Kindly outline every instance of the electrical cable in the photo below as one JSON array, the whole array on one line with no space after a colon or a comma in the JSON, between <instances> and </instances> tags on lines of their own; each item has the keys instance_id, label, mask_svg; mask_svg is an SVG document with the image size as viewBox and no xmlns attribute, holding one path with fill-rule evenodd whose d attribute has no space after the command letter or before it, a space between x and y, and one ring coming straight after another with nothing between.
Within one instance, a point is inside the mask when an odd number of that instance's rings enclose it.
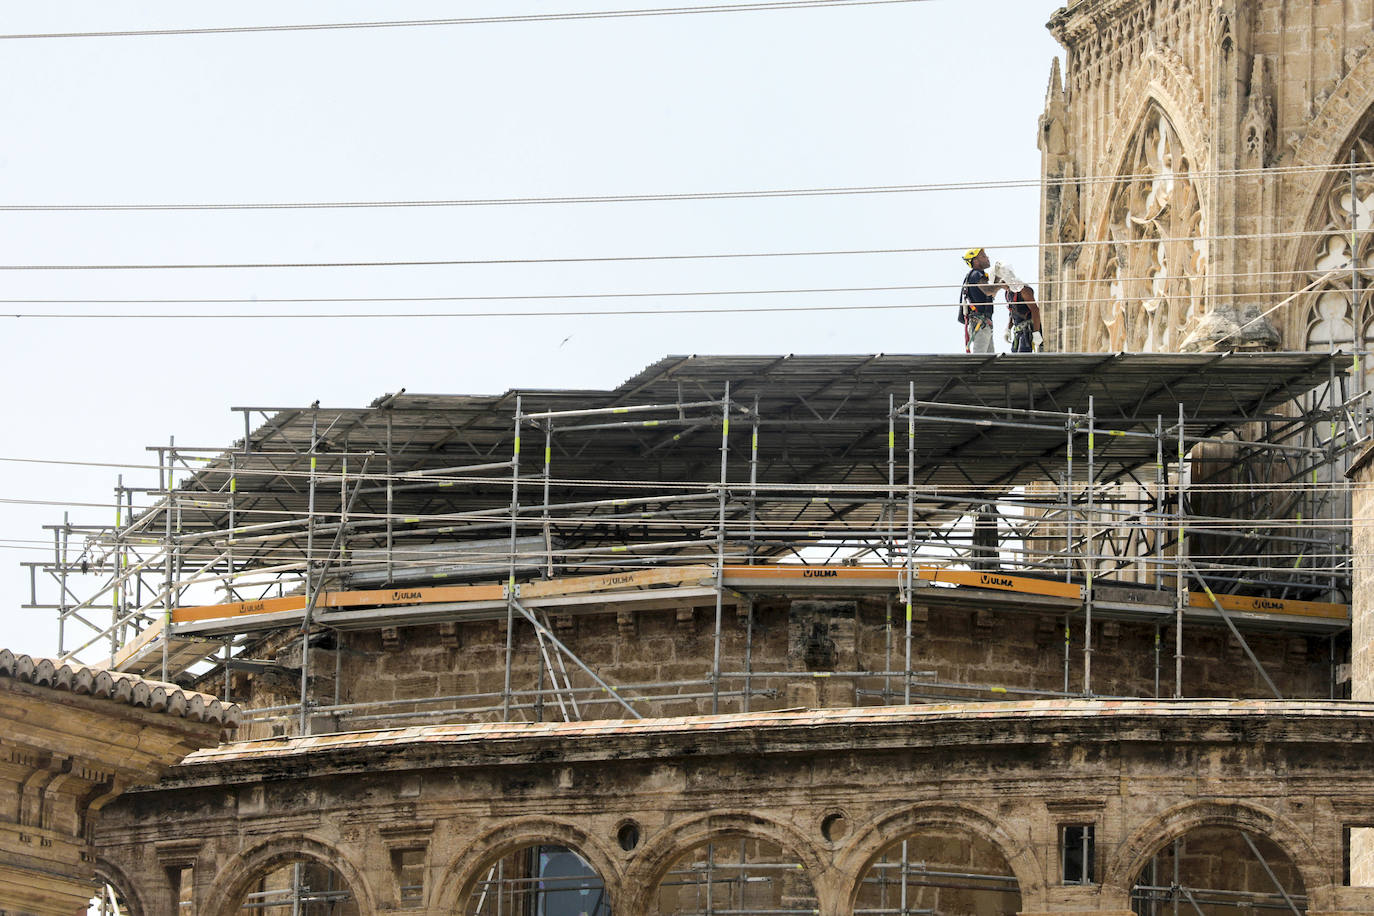
<instances>
[{"instance_id":1,"label":"electrical cable","mask_svg":"<svg viewBox=\"0 0 1374 916\"><path fill-rule=\"evenodd\" d=\"M205 312L190 313L126 312L3 312L0 317L21 320L330 320L358 319L369 320L404 319L490 319L568 317L620 317L690 315L728 315L823 312L894 311L956 308L953 302L837 305L754 307L575 310L428 312L297 312L293 313ZM692 296L794 294L806 292L841 292L845 290L759 290L732 292L645 294L611 294L571 297L527 297L532 298L624 298ZM1075 299L1081 305L1124 302L1114 297ZM1171 301L1183 301L1190 298L1203 298L1205 293L1192 297L1171 297ZM1300 290L1279 305L1291 304L1293 298L1308 290ZM408 300L379 299L371 301L387 302ZM867 290L853 289L849 292L874 291L881 288ZM497 299L525 297L493 297Z\"/></svg>"},{"instance_id":2,"label":"electrical cable","mask_svg":"<svg viewBox=\"0 0 1374 916\"><path fill-rule=\"evenodd\" d=\"M17 40L179 36L380 29L536 22L572 21L760 11L780 11L797 9L886 5L925 2L930 0L769 0L765 2L618 10L434 19L214 27L170 29L138 29L101 31L0 34L0 40Z\"/></svg>"},{"instance_id":3,"label":"electrical cable","mask_svg":"<svg viewBox=\"0 0 1374 916\"><path fill-rule=\"evenodd\" d=\"M279 297L43 298L0 298L0 304L280 304L316 302L339 303L524 300L537 299L614 298L723 295L862 292L875 291L958 290L961 282L883 286L711 291L680 291L621 293L499 295L481 296L339 297ZM962 250L942 246L918 248L858 249L822 251L631 256L619 257L429 261L400 261L239 264L133 265L0 265L0 270L26 271L145 270L220 268L436 266L441 265L482 265L553 263L587 263L800 257L838 255L940 253ZM1329 228L1319 230L1227 235L1183 236L1165 239L1144 239L1129 241L1102 240L1079 242L1079 247L1146 245L1207 241L1283 239L1344 236L1339 229ZM1317 271L1272 269L1206 273L1206 277L1222 279L1246 279L1309 276ZM1118 274L1100 278L1064 278L1058 282L1068 287L1105 283L1148 282L1158 279L1154 275L1128 276ZM991 250L1042 250L1062 247L1064 243L1013 243L987 247ZM1202 278L1179 275L1168 278L1182 283ZM1338 277L1348 264L1327 272Z\"/></svg>"},{"instance_id":4,"label":"electrical cable","mask_svg":"<svg viewBox=\"0 0 1374 916\"><path fill-rule=\"evenodd\" d=\"M1119 184L1160 178L1156 172L1100 176L1083 176L1071 178L1002 179L971 181L860 186L821 186L805 188L653 193L457 199L363 200L230 203L226 202L98 204L0 204L0 212L133 212L350 209L383 209L547 205L767 199L988 190L1000 191L1074 185ZM1319 173L1350 174L1352 165L1338 164L1226 169L1203 171L1180 171L1172 176L1174 181L1202 181L1222 178L1273 177ZM1356 163L1356 172L1374 170L1374 163ZM886 2L925 2L929 0L886 0Z\"/></svg>"},{"instance_id":5,"label":"electrical cable","mask_svg":"<svg viewBox=\"0 0 1374 916\"><path fill-rule=\"evenodd\" d=\"M814 257L923 254L963 252L963 247L926 246L859 249L822 249L800 251L604 256L536 258L453 259L413 260L372 260L297 262L148 263L130 264L0 264L0 271L28 272L99 271L373 268L449 266L524 266L542 264L582 264L767 259ZM1087 249L1107 245L1157 244L1161 242L1216 241L1314 237L1337 234L1333 229L1311 231L1233 235L1181 236L1164 239L1142 239L1124 242L1116 241L1088 240L1074 244ZM990 251L1017 250L1051 250L1063 247L1071 243L1006 243L983 246ZM1273 269L1208 274L1215 277L1277 276L1304 272ZM940 284L910 288L947 288L958 284ZM1090 283L1094 280L1064 279L1063 283ZM0 298L0 302L35 301ZM1154 279L1149 277L1113 279Z\"/></svg>"},{"instance_id":6,"label":"electrical cable","mask_svg":"<svg viewBox=\"0 0 1374 916\"><path fill-rule=\"evenodd\" d=\"M0 304L59 305L99 304L103 305L224 304L265 304L414 302L491 301L518 300L677 297L729 295L835 293L930 290L957 291L962 288L962 281L878 286L821 287L745 290L678 290L611 293L577 293L503 294L456 296L386 296L352 297L309 296L287 297L218 297L206 298L184 297L134 298L105 297L99 298L0 298ZM1165 279L1181 282L1199 281L1203 279L1261 279L1308 278L1317 273L1316 269L1283 270L1275 269L1266 271L1212 272L1197 276L1173 276ZM1135 282L1150 282L1160 279L1152 275L1130 276L1117 274L1104 279L1093 280L1061 279L1058 284L1066 287ZM1351 273L1347 264L1324 272L1323 278L1344 278ZM1180 301L1200 297L1191 294L1169 296ZM928 307L955 303L926 303ZM1084 301L1074 296L1074 302Z\"/></svg>"},{"instance_id":7,"label":"electrical cable","mask_svg":"<svg viewBox=\"0 0 1374 916\"><path fill-rule=\"evenodd\" d=\"M177 298L77 299L36 298L0 300L2 304L65 305L188 305L365 304L407 302L440 302L616 299L856 293L959 289L959 283L775 289L460 296L332 297ZM955 307L953 301L867 305L835 305L662 309L563 310L384 313L211 313L11 312L4 317L40 319L256 319L313 318L487 318L645 315L925 309ZM1266 315L1327 280L1344 278L1348 269L1344 266L1329 270L1266 311ZM1316 271L1251 271L1223 275L1230 278L1253 278L1285 275L1309 277ZM1115 295L1091 298L1073 297L1074 302L1082 305L1123 302L1123 297ZM1205 292L1168 295L1170 301L1182 302L1205 298ZM1113 277L1106 280L1065 282L1066 287L1078 282L1103 283L1127 283L1133 278ZM1177 277L1170 279L1185 283L1202 278ZM1338 284L1331 287L1339 293L1346 288ZM1151 281L1153 277L1138 277L1139 282Z\"/></svg>"},{"instance_id":8,"label":"electrical cable","mask_svg":"<svg viewBox=\"0 0 1374 916\"><path fill-rule=\"evenodd\" d=\"M273 467L237 466L231 472L226 465L217 464L192 471L250 480L255 477L303 481L311 478L331 484L339 482L379 484L390 482L410 485L429 484L436 490L452 486L494 485L503 489L509 486L509 476L431 475L420 478L400 472L392 473L343 474L328 470L314 472ZM1319 481L1312 483L1296 481L1231 483L1207 481L1190 483L1189 492L1192 496L1235 493L1320 493L1345 489L1341 481ZM165 470L165 465L0 456L0 463L87 467L158 472ZM918 498L928 500L985 493L986 488L980 485L942 485L918 488ZM267 492L237 491L233 493L184 489L184 482L175 498L208 501L233 495L241 500L260 498ZM825 492L835 495L870 496L875 504L885 501L872 495L888 488L880 483L867 485L826 485ZM626 485L645 489L702 486L701 482L648 480ZM607 483L588 479L549 477L552 486L593 486ZM1025 494L1019 497L1009 495L997 501L1012 505L1024 502L1036 507L1042 501L1036 494ZM785 488L772 484L767 489L782 492L792 490L802 495L815 488L804 483ZM160 501L133 507L135 512L163 511L165 505ZM543 476L521 476L525 483L541 483ZM444 512L432 518L450 520L456 516ZM186 460L213 462L221 459L192 457ZM412 517L415 513L393 513L393 518ZM1099 499L1106 499L1105 486L1099 489ZM113 504L100 504L105 509L121 508ZM1246 441L1236 440L1235 447L1244 448ZM291 512L290 517L304 517L304 512ZM193 506L198 509L223 507ZM127 488L138 491L146 488Z\"/></svg>"}]
</instances>

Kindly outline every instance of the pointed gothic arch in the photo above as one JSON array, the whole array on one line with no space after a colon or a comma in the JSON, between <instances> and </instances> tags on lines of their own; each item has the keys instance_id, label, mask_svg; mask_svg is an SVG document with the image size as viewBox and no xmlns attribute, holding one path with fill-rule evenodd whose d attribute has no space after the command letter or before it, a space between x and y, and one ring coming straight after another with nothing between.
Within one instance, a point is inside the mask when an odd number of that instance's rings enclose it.
<instances>
[{"instance_id":1,"label":"pointed gothic arch","mask_svg":"<svg viewBox=\"0 0 1374 916\"><path fill-rule=\"evenodd\" d=\"M1288 286L1295 290L1308 288L1283 315L1285 337L1295 349L1348 349L1356 345L1366 346L1374 333L1374 197L1374 85L1372 81L1370 103L1341 132L1341 146L1329 145L1330 159L1306 181L1312 185L1304 231L1293 243ZM1357 165L1354 171L1354 194L1351 171L1345 168L1353 151ZM1357 232L1352 247L1352 226ZM1374 81L1374 64L1369 71ZM1353 267L1358 266L1358 281Z\"/></svg>"},{"instance_id":2,"label":"pointed gothic arch","mask_svg":"<svg viewBox=\"0 0 1374 916\"><path fill-rule=\"evenodd\" d=\"M1310 120L1294 147L1287 164L1297 168L1307 168L1316 170L1298 176L1292 187L1292 196L1296 197L1299 205L1295 213L1313 213L1319 208L1321 192L1325 184L1324 166L1343 161L1343 155L1366 126L1374 105L1374 47L1364 51L1330 96L1321 105Z\"/></svg>"},{"instance_id":3,"label":"pointed gothic arch","mask_svg":"<svg viewBox=\"0 0 1374 916\"><path fill-rule=\"evenodd\" d=\"M1179 349L1185 327L1202 309L1207 261L1205 202L1201 185L1193 178L1200 162L1157 95L1151 94L1142 99L1134 126L1111 160L1117 180L1103 183L1090 237L1098 241L1082 298L1087 299L1083 349L1102 351L1165 351Z\"/></svg>"}]
</instances>

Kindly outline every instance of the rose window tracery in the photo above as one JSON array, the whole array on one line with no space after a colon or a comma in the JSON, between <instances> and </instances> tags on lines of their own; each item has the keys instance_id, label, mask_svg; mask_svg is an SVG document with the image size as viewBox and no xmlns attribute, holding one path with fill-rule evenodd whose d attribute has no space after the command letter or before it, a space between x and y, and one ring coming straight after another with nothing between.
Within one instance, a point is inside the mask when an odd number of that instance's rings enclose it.
<instances>
[{"instance_id":1,"label":"rose window tracery","mask_svg":"<svg viewBox=\"0 0 1374 916\"><path fill-rule=\"evenodd\" d=\"M1088 349L1157 352L1176 350L1183 336L1184 325L1201 305L1206 264L1205 223L1198 187L1193 178L1193 165L1168 117L1157 107L1152 107L1131 143L1120 179L1113 190L1108 206L1102 269L1095 275L1103 278L1091 300Z\"/></svg>"}]
</instances>

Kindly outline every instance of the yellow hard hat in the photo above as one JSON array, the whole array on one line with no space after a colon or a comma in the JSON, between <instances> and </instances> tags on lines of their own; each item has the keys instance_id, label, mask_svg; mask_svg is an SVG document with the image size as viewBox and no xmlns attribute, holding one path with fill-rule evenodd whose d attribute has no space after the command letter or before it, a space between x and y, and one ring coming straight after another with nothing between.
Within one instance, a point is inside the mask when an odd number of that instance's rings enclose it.
<instances>
[{"instance_id":1,"label":"yellow hard hat","mask_svg":"<svg viewBox=\"0 0 1374 916\"><path fill-rule=\"evenodd\" d=\"M970 264L978 255L983 253L984 249L981 247L974 247L966 251L963 256L963 260Z\"/></svg>"}]
</instances>

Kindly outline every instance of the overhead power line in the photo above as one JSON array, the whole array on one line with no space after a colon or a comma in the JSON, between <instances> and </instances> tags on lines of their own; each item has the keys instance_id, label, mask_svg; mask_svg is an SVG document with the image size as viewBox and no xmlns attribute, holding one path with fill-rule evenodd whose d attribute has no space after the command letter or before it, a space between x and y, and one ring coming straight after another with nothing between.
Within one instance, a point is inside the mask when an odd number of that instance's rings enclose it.
<instances>
[{"instance_id":1,"label":"overhead power line","mask_svg":"<svg viewBox=\"0 0 1374 916\"><path fill-rule=\"evenodd\" d=\"M968 246L926 246L862 249L806 250L802 251L600 256L572 257L406 260L370 260L299 262L142 263L132 264L0 264L0 271L26 272L245 269L312 269L456 266L518 266L552 264L592 264L761 259L844 256L933 254L961 252ZM1158 244L1158 238L1143 238L1124 242L1114 239L1090 240L1074 243L997 243L984 246L988 251L1035 250L1052 250L1069 247L1091 248ZM1263 233L1172 237L1162 240L1168 242L1281 238L1291 239L1343 234L1340 230L1323 229L1301 232ZM1251 270L1231 273L1208 273L1210 277L1248 277L1305 274L1311 271L1275 270ZM0 299L0 302L59 302L92 301L109 302L114 300ZM1142 277L1114 276L1111 280L1154 279L1153 275ZM955 283L911 288L948 288ZM1061 280L1073 284L1097 282L1090 280Z\"/></svg>"},{"instance_id":2,"label":"overhead power line","mask_svg":"<svg viewBox=\"0 0 1374 916\"><path fill-rule=\"evenodd\" d=\"M276 305L483 302L616 299L895 292L936 291L954 292L961 288L961 281L950 282L869 286L607 292L406 296L185 297L65 297L17 297L0 299L0 305ZM1295 277L1310 281L1300 292L1306 292L1318 283L1346 275L1348 267L1342 266L1322 273L1315 281L1311 270L1281 270L1247 271L1207 274L1212 279L1263 279L1286 282ZM773 307L759 310L770 311L882 308L932 308L955 305L950 301L880 306ZM599 312L560 310L555 311L480 313L463 313L463 317L501 317L604 314L631 314L623 311ZM1117 274L1103 280L1066 280L1060 282L1070 288L1107 282L1154 281L1154 275L1129 276ZM1115 296L1088 298L1075 296L1076 303L1119 301ZM1200 293L1181 293L1170 296L1171 302L1203 298ZM694 309L685 311L702 312L751 311L747 309ZM28 313L0 313L0 317L28 317ZM653 309L649 314L669 314L669 310ZM1275 287L1271 292L1278 294L1289 290ZM53 317L53 313L33 313L42 316ZM1182 281L1202 279L1179 277ZM1009 248L1037 246L1004 246Z\"/></svg>"},{"instance_id":3,"label":"overhead power line","mask_svg":"<svg viewBox=\"0 0 1374 916\"><path fill-rule=\"evenodd\" d=\"M119 299L0 299L0 304L56 304L157 305L190 304L224 305L229 304L304 304L308 303L353 304L388 302L423 302L512 301L648 298L825 293L844 293L888 291L909 291L928 287L908 285L887 286L690 291L655 291L645 292L445 296L313 297L257 298L141 298ZM939 288L957 289L959 284L942 284Z\"/></svg>"},{"instance_id":4,"label":"overhead power line","mask_svg":"<svg viewBox=\"0 0 1374 916\"><path fill-rule=\"evenodd\" d=\"M707 308L596 310L561 311L555 310L525 311L446 312L320 313L10 313L0 316L17 319L166 320L282 320L305 319L424 319L447 318L529 318L552 317L647 316L676 315L821 312L873 310L895 310L946 307L938 304L847 305L761 307L711 309Z\"/></svg>"},{"instance_id":5,"label":"overhead power line","mask_svg":"<svg viewBox=\"0 0 1374 916\"><path fill-rule=\"evenodd\" d=\"M929 0L773 0L773 2L718 4L713 5L475 17L401 20L163 29L139 29L100 31L0 34L0 40L150 37L286 32L358 30L537 22L590 20L818 8L886 5L925 2Z\"/></svg>"},{"instance_id":6,"label":"overhead power line","mask_svg":"<svg viewBox=\"0 0 1374 916\"><path fill-rule=\"evenodd\" d=\"M906 193L986 187L991 188L1039 187L1039 180L981 184L908 185L796 188L792 189L653 193L642 194L415 200L267 202L225 203L221 202L106 204L0 204L0 212L240 211L245 210L376 209L411 208L445 208L538 205L733 200Z\"/></svg>"},{"instance_id":7,"label":"overhead power line","mask_svg":"<svg viewBox=\"0 0 1374 916\"><path fill-rule=\"evenodd\" d=\"M398 260L372 260L304 262L89 264L0 265L0 271L67 271L174 270L236 269L394 267L516 265L642 262L811 257L846 255L905 254L954 249L889 248L885 249L846 249L779 252L762 252L529 258ZM1005 248L1035 246L996 246Z\"/></svg>"},{"instance_id":8,"label":"overhead power line","mask_svg":"<svg viewBox=\"0 0 1374 916\"><path fill-rule=\"evenodd\" d=\"M940 192L950 191L1035 189L1071 185L1122 184L1159 177L1151 172L1100 176L984 180L961 182L945 182L726 191L660 192L641 194L448 199L245 202L132 203L0 204L0 212L49 212L204 211L428 208L735 200ZM1275 177L1313 173L1351 173L1352 167L1348 162L1323 165L1286 166L1177 172L1174 179L1198 181L1215 178ZM1355 171L1370 171L1374 163L1356 163ZM904 0L874 0L874 2L908 2Z\"/></svg>"},{"instance_id":9,"label":"overhead power line","mask_svg":"<svg viewBox=\"0 0 1374 916\"><path fill-rule=\"evenodd\" d=\"M178 452L176 457L179 461L204 463L205 467L173 466L174 475L210 473L248 480L262 478L305 481L313 477L318 480L418 483L504 484L510 481L509 475L487 476L456 474L430 474L422 478L403 472L391 473L372 471L367 473L345 472L335 469L314 472L280 467L237 466L231 469L224 463L224 455L233 450L227 447L213 455L188 455ZM1254 493L1326 492L1345 488L1344 481L1289 481L1232 483L1217 480L1189 483L1190 494L1239 492ZM162 472L168 467L152 463L120 462L108 460L0 456L0 463L66 467L89 467L105 469ZM926 494L950 494L981 493L985 488L974 485L941 484L917 488ZM223 498L224 491L198 491L187 488L186 477L180 486L182 497ZM561 484L600 484L600 481L576 478L549 478ZM872 485L852 485L835 492L867 493L875 490ZM644 486L692 484L692 481L640 481ZM134 507L139 512L166 508L165 501ZM400 512L392 517L413 517L414 512ZM1238 518L1237 523L1253 525L1252 521ZM1243 440L1237 440L1238 447L1251 444ZM439 513L445 518L453 518L453 513ZM302 512L286 512L293 516L304 516ZM319 456L330 457L326 451ZM351 408L339 408L346 413ZM272 509L278 514L285 510Z\"/></svg>"}]
</instances>

